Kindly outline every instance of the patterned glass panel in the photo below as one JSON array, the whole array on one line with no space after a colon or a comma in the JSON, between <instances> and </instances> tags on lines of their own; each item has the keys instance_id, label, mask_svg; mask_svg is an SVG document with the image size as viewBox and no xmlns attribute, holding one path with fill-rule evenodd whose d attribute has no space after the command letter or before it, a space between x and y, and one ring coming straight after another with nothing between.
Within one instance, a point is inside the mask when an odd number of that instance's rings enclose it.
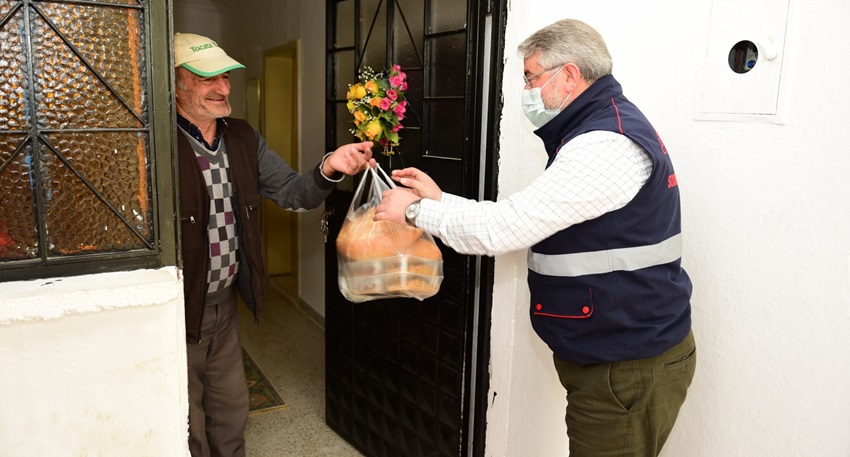
<instances>
[{"instance_id":1,"label":"patterned glass panel","mask_svg":"<svg viewBox=\"0 0 850 457\"><path fill-rule=\"evenodd\" d=\"M31 143L27 142L25 134L0 134L0 261L32 259L38 256L38 240L35 225L33 182L30 168L31 158Z\"/></svg>"},{"instance_id":2,"label":"patterned glass panel","mask_svg":"<svg viewBox=\"0 0 850 457\"><path fill-rule=\"evenodd\" d=\"M10 19L6 26L0 30L0 130L22 130L29 129L29 121L26 115L27 97L25 85L26 77L26 63L23 52L24 47L21 34L8 31L10 24L16 24L21 22L22 13L19 9ZM4 5L0 3L0 21L10 12L9 1Z\"/></svg>"},{"instance_id":3,"label":"patterned glass panel","mask_svg":"<svg viewBox=\"0 0 850 457\"><path fill-rule=\"evenodd\" d=\"M0 261L72 256L90 253L118 253L133 250L154 250L156 245L153 218L148 115L147 52L145 48L145 9L142 0L106 0L75 2L0 1L0 175Z\"/></svg>"},{"instance_id":4,"label":"patterned glass panel","mask_svg":"<svg viewBox=\"0 0 850 457\"><path fill-rule=\"evenodd\" d=\"M144 83L143 79L145 62L143 51L141 10L132 9L106 8L64 4L48 4L41 7L45 15L79 52L82 56L117 94L127 106L138 115L144 115L144 92L140 90Z\"/></svg>"},{"instance_id":5,"label":"patterned glass panel","mask_svg":"<svg viewBox=\"0 0 850 457\"><path fill-rule=\"evenodd\" d=\"M145 248L144 242L129 228L134 227L146 240L151 241L151 213L148 194L149 180L144 158L147 147L144 137L131 132L51 135L48 139L53 147L66 161L61 160L51 149L43 148L44 166L46 179L44 195L47 206L48 238L51 254L66 255L88 252L124 251ZM93 188L89 188L77 175L88 181ZM132 224L127 225L121 218ZM79 208L87 208L83 213Z\"/></svg>"},{"instance_id":6,"label":"patterned glass panel","mask_svg":"<svg viewBox=\"0 0 850 457\"><path fill-rule=\"evenodd\" d=\"M33 61L35 74L40 76L35 85L38 108L39 122L47 128L53 129L68 128L105 128L142 127L133 114L109 88L103 84L93 71L87 67L60 36L44 20L34 15L35 19L33 24L35 53ZM99 24L99 14L93 18L79 18L75 21L84 23L89 34L96 36L101 27L107 29L119 25L111 23ZM124 59L123 65L129 66L128 59ZM123 27L128 27L125 20Z\"/></svg>"}]
</instances>

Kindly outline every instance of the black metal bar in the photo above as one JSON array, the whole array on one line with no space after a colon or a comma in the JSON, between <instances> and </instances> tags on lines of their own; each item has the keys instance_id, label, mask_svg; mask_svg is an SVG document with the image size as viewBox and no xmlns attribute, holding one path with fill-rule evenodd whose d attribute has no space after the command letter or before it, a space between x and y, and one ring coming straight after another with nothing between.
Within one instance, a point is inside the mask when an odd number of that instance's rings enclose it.
<instances>
[{"instance_id":1,"label":"black metal bar","mask_svg":"<svg viewBox=\"0 0 850 457\"><path fill-rule=\"evenodd\" d=\"M126 9L135 9L140 10L145 8L141 3L137 3L137 5L124 4L112 3L106 3L101 1L83 0L51 0L51 3L69 4L73 4L89 6L104 7L108 7Z\"/></svg>"},{"instance_id":2,"label":"black metal bar","mask_svg":"<svg viewBox=\"0 0 850 457\"><path fill-rule=\"evenodd\" d=\"M20 152L24 147L31 139L31 136L26 136L21 143L12 153L8 159L0 165L0 175L12 161Z\"/></svg>"},{"instance_id":3,"label":"black metal bar","mask_svg":"<svg viewBox=\"0 0 850 457\"><path fill-rule=\"evenodd\" d=\"M445 36L462 34L466 33L468 29L464 28L459 29L455 29L440 31L441 32L425 33L423 38L428 39L437 38Z\"/></svg>"},{"instance_id":4,"label":"black metal bar","mask_svg":"<svg viewBox=\"0 0 850 457\"><path fill-rule=\"evenodd\" d=\"M42 158L41 149L39 145L36 117L38 110L38 104L33 90L27 90L28 101L28 111L31 115L29 136L32 144L29 163L31 179L35 186L33 190L36 204L35 214L37 222L38 254L42 263L46 263L48 257L47 252L48 241L47 236L46 205L44 194L43 174L41 170ZM27 69L28 87L32 88L36 79L33 58L35 51L32 37L31 16L31 8L25 7L23 13L26 41L25 46L28 56L26 60ZM29 0L24 0L25 6L29 5Z\"/></svg>"},{"instance_id":5,"label":"black metal bar","mask_svg":"<svg viewBox=\"0 0 850 457\"><path fill-rule=\"evenodd\" d=\"M394 38L395 16L394 14L395 10L395 0L387 0L386 23L386 28L385 32L386 36L385 62L384 67L388 69L394 61L395 56L394 53L394 45L395 41Z\"/></svg>"},{"instance_id":6,"label":"black metal bar","mask_svg":"<svg viewBox=\"0 0 850 457\"><path fill-rule=\"evenodd\" d=\"M413 49L421 66L424 66L424 63L418 49L416 45L416 41L413 36L409 26L406 18L401 7L401 5L397 5L400 16L403 22L408 35L413 45Z\"/></svg>"},{"instance_id":7,"label":"black metal bar","mask_svg":"<svg viewBox=\"0 0 850 457\"><path fill-rule=\"evenodd\" d=\"M465 100L468 98L465 96L453 96L446 95L442 96L433 96L423 97L423 101L439 101L460 100Z\"/></svg>"},{"instance_id":8,"label":"black metal bar","mask_svg":"<svg viewBox=\"0 0 850 457\"><path fill-rule=\"evenodd\" d=\"M20 9L21 9L22 5L23 4L19 3L18 4L12 7L5 17L1 20L0 21L0 29L2 29L8 22L15 13Z\"/></svg>"},{"instance_id":9,"label":"black metal bar","mask_svg":"<svg viewBox=\"0 0 850 457\"><path fill-rule=\"evenodd\" d=\"M424 154L426 155L422 155L422 159L434 159L450 161L460 162L464 160L463 158L458 158L441 156L428 154Z\"/></svg>"},{"instance_id":10,"label":"black metal bar","mask_svg":"<svg viewBox=\"0 0 850 457\"><path fill-rule=\"evenodd\" d=\"M39 129L39 132L44 133L117 133L131 133L135 132L140 133L150 133L150 128L77 128L75 129Z\"/></svg>"},{"instance_id":11,"label":"black metal bar","mask_svg":"<svg viewBox=\"0 0 850 457\"><path fill-rule=\"evenodd\" d=\"M369 41L380 11L381 6L384 0L380 0L376 8L365 42L363 43L362 50L365 51ZM356 62L355 69L359 69L362 63L362 58L365 53L364 51Z\"/></svg>"}]
</instances>

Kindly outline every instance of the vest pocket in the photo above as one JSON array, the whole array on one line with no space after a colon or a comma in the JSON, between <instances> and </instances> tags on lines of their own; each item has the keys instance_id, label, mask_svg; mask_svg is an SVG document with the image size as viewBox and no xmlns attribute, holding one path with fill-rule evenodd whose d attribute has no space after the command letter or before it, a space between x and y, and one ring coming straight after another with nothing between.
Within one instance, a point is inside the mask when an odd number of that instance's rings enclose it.
<instances>
[{"instance_id":1,"label":"vest pocket","mask_svg":"<svg viewBox=\"0 0 850 457\"><path fill-rule=\"evenodd\" d=\"M531 287L531 313L535 316L570 319L585 319L591 317L594 311L594 306L591 287L568 287L546 286Z\"/></svg>"}]
</instances>

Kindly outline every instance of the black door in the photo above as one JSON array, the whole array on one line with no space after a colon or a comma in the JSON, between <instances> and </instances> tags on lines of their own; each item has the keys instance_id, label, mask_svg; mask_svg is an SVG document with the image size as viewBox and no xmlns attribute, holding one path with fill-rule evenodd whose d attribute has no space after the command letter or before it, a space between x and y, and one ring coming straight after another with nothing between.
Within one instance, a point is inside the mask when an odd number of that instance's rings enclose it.
<instances>
[{"instance_id":1,"label":"black door","mask_svg":"<svg viewBox=\"0 0 850 457\"><path fill-rule=\"evenodd\" d=\"M353 196L355 180L347 177L327 200L325 216L329 227L326 249L326 420L328 425L367 456L440 456L483 455L484 412L487 387L488 332L489 314L492 280L492 259L459 255L438 242L444 257L444 277L439 294L422 302L412 299L389 299L358 303L347 302L338 289L335 240ZM493 54L492 61L500 62L502 19L495 19L494 46L485 46L485 23L492 18L500 18L486 0L330 0L327 4L328 23L327 90L328 151L351 140L352 116L346 108L346 92L364 65L380 71L398 63L408 76L408 109L396 155L375 155L385 170L414 166L430 174L445 191L470 198L492 198L494 144L494 128L482 131L488 117L482 113L500 110L499 97L484 97L501 79L501 67L485 72L485 52ZM493 8L503 11L503 1Z\"/></svg>"}]
</instances>

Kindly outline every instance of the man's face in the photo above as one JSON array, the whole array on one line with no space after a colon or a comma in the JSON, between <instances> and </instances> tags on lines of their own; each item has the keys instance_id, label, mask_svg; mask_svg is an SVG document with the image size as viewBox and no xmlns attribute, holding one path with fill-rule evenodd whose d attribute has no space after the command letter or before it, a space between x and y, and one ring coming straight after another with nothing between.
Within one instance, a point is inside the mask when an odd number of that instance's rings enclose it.
<instances>
[{"instance_id":1,"label":"man's face","mask_svg":"<svg viewBox=\"0 0 850 457\"><path fill-rule=\"evenodd\" d=\"M230 91L229 72L212 77L203 77L195 74L181 67L176 67L176 100L178 113L197 126L201 126L213 122L219 118L229 116L231 111L228 99Z\"/></svg>"},{"instance_id":2,"label":"man's face","mask_svg":"<svg viewBox=\"0 0 850 457\"><path fill-rule=\"evenodd\" d=\"M535 88L541 88L541 95L546 109L558 109L562 107L566 95L562 93L561 76L563 65L554 67L546 68L542 66L538 63L539 53L538 53L524 60L524 73L527 81L526 88L530 89Z\"/></svg>"}]
</instances>

